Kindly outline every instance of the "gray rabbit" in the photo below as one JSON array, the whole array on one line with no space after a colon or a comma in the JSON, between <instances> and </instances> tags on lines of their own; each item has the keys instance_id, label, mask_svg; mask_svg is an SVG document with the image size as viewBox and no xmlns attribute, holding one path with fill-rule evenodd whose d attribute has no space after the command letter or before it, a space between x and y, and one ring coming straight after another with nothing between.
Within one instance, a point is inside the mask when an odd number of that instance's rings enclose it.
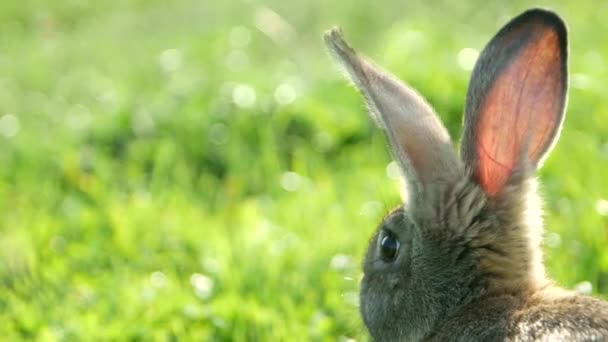
<instances>
[{"instance_id":1,"label":"gray rabbit","mask_svg":"<svg viewBox=\"0 0 608 342\"><path fill-rule=\"evenodd\" d=\"M547 10L533 9L521 14L504 26L482 51L473 71L466 99L460 159L456 154L447 131L431 107L418 93L358 54L345 42L339 29L329 30L324 37L326 44L364 97L372 115L385 131L394 156L401 168L407 187L404 203L385 218L372 238L365 258L360 297L362 317L372 337L379 341L608 341L608 303L557 287L545 274L540 245L542 233L542 212L534 174L556 141L564 118L567 90L567 29L559 16Z\"/></svg>"}]
</instances>

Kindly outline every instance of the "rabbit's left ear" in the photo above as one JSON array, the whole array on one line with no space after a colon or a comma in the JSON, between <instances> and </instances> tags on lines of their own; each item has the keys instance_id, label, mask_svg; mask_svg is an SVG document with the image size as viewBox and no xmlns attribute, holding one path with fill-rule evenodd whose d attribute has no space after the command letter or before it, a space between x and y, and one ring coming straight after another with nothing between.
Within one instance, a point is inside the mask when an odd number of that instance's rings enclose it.
<instances>
[{"instance_id":1,"label":"rabbit's left ear","mask_svg":"<svg viewBox=\"0 0 608 342\"><path fill-rule=\"evenodd\" d=\"M394 156L400 164L408 184L408 189L414 188L418 191L423 191L424 187L437 181L452 181L461 175L461 167L453 148L448 132L430 106L419 94L396 78L362 57L345 42L338 28L327 32L324 38L329 49L344 68L357 88L361 91L366 100L372 116L386 132ZM410 198L416 192L408 194Z\"/></svg>"},{"instance_id":2,"label":"rabbit's left ear","mask_svg":"<svg viewBox=\"0 0 608 342\"><path fill-rule=\"evenodd\" d=\"M520 162L525 161L535 168L539 166L557 139L564 116L567 88L567 34L565 24L555 13L534 8L515 18L499 31L482 52L472 74L466 100L464 129L461 147L461 155L466 165L472 169L475 180L490 196L496 195L504 188L509 178Z\"/></svg>"}]
</instances>

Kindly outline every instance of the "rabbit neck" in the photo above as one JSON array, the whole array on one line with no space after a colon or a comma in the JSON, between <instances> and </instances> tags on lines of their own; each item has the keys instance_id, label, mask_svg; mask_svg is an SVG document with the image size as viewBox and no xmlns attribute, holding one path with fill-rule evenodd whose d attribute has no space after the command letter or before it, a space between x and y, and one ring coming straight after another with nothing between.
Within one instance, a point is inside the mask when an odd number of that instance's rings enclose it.
<instances>
[{"instance_id":1,"label":"rabbit neck","mask_svg":"<svg viewBox=\"0 0 608 342\"><path fill-rule=\"evenodd\" d=\"M494 197L489 197L469 178L450 186L442 185L427 190L424 199L416 209L419 225L423 230L424 235L441 245L439 250L450 256L454 266L466 268L470 266L476 272L471 284L482 288L471 289L471 293L484 292L530 292L547 286L549 282L545 275L541 246L542 234L542 217L541 202L537 193L537 181L524 172L516 175L502 193Z\"/></svg>"}]
</instances>

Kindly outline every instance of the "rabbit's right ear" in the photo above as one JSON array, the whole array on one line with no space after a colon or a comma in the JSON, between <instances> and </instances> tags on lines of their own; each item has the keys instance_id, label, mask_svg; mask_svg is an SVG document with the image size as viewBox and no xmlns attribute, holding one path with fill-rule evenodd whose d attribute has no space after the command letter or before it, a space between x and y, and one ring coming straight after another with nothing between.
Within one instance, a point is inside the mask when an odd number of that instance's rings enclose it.
<instances>
[{"instance_id":1,"label":"rabbit's right ear","mask_svg":"<svg viewBox=\"0 0 608 342\"><path fill-rule=\"evenodd\" d=\"M536 169L552 147L559 134L564 115L567 87L567 32L563 21L555 14L546 10L532 9L515 18L499 31L482 52L472 74L466 101L464 129L461 147L461 155L466 165L472 169L475 180L490 196L496 195L504 188L513 172L523 161Z\"/></svg>"},{"instance_id":2,"label":"rabbit's right ear","mask_svg":"<svg viewBox=\"0 0 608 342\"><path fill-rule=\"evenodd\" d=\"M425 185L440 181L452 181L461 175L461 165L454 151L448 132L430 106L418 93L391 75L361 56L345 42L339 29L335 28L327 32L324 37L326 43L330 51L345 69L355 85L361 92L365 98L371 113L375 120L385 131L394 156L399 163L405 176L409 189L414 189L418 192L422 191ZM408 191L410 197L417 192Z\"/></svg>"}]
</instances>

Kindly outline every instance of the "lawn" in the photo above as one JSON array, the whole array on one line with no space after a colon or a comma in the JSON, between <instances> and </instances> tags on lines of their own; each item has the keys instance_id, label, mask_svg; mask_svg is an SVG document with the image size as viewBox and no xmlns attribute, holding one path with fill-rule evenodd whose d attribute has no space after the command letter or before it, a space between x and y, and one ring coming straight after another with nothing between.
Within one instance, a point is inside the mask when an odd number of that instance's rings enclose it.
<instances>
[{"instance_id":1,"label":"lawn","mask_svg":"<svg viewBox=\"0 0 608 342\"><path fill-rule=\"evenodd\" d=\"M385 140L368 117L358 93L345 82L326 53L321 39L322 31L339 23L353 44L421 91L436 108L455 140L460 134L461 115L472 60L485 43L508 19L526 8L528 2L376 1L198 1L192 0L84 1L3 0L0 4L0 334L3 340L71 341L76 340L342 341L367 339L356 305L360 266L367 240L386 211L399 203L398 183L392 176ZM566 287L590 287L595 294L608 295L608 105L608 71L608 1L551 2L550 7L560 12L570 27L570 89L568 112L560 141L540 173L546 211L545 260L551 276Z\"/></svg>"}]
</instances>

